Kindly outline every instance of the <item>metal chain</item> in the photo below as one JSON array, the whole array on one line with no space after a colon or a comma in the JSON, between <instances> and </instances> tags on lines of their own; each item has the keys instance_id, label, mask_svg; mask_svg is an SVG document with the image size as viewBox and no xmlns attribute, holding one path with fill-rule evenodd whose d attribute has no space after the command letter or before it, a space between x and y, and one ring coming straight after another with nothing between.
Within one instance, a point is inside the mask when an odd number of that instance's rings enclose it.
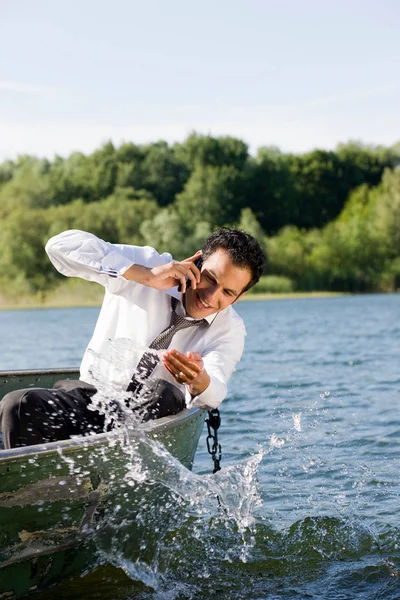
<instances>
[{"instance_id":1,"label":"metal chain","mask_svg":"<svg viewBox=\"0 0 400 600\"><path fill-rule=\"evenodd\" d=\"M214 465L213 474L221 470L220 463L222 453L221 452L221 446L218 442L218 436L217 431L220 426L221 422L220 414L218 409L214 409L209 411L208 412L208 417L206 420L208 432L207 440L207 447L208 451L212 458ZM211 444L211 439L212 441L212 447Z\"/></svg>"}]
</instances>

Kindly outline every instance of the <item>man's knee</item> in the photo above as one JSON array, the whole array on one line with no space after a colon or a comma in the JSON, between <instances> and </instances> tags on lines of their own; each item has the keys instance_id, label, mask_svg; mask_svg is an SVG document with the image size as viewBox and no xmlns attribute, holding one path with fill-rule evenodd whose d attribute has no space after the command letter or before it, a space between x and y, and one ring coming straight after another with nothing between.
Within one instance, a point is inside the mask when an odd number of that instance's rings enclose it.
<instances>
[{"instance_id":1,"label":"man's knee","mask_svg":"<svg viewBox=\"0 0 400 600\"><path fill-rule=\"evenodd\" d=\"M43 434L38 437L37 432L43 427L45 414L42 408L42 402L41 395L45 390L37 388L13 391L4 396L0 403L0 430L3 434L3 440L5 448L11 448L17 446L23 446L43 442Z\"/></svg>"},{"instance_id":2,"label":"man's knee","mask_svg":"<svg viewBox=\"0 0 400 600\"><path fill-rule=\"evenodd\" d=\"M149 399L143 406L145 411L141 420L146 421L161 418L165 416L174 415L180 412L186 408L186 404L184 395L181 390L171 383L165 380L159 379L154 379L147 383L147 387L146 394Z\"/></svg>"},{"instance_id":3,"label":"man's knee","mask_svg":"<svg viewBox=\"0 0 400 600\"><path fill-rule=\"evenodd\" d=\"M26 390L18 390L7 393L0 402L0 430L3 435L3 443L5 448L8 449L19 445L21 427L20 418L20 410L21 400Z\"/></svg>"},{"instance_id":4,"label":"man's knee","mask_svg":"<svg viewBox=\"0 0 400 600\"><path fill-rule=\"evenodd\" d=\"M0 430L20 420L22 416L29 416L31 411L34 411L40 400L39 396L36 389L24 389L22 390L18 390L7 393L0 402Z\"/></svg>"},{"instance_id":5,"label":"man's knee","mask_svg":"<svg viewBox=\"0 0 400 600\"><path fill-rule=\"evenodd\" d=\"M4 419L9 419L10 417L17 418L21 400L24 394L24 390L18 390L7 393L3 398L0 403L0 421Z\"/></svg>"}]
</instances>

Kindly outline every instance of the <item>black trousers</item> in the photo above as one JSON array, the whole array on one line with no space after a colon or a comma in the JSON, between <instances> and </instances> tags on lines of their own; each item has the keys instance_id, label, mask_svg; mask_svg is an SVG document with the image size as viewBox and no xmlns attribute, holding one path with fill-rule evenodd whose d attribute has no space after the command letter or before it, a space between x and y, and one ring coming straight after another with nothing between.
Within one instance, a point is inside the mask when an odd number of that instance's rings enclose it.
<instances>
[{"instance_id":1,"label":"black trousers","mask_svg":"<svg viewBox=\"0 0 400 600\"><path fill-rule=\"evenodd\" d=\"M105 416L97 411L88 409L92 397L97 391L95 387L82 381L63 380L56 383L53 389L31 388L10 392L0 401L0 430L3 436L3 444L6 449L21 446L38 444L67 439L74 435L86 435L104 432ZM165 380L154 380L147 386L144 401L139 407L132 407L132 410L137 412L142 421L147 421L178 413L185 408L185 399L180 389ZM115 418L117 414L114 408L113 415Z\"/></svg>"}]
</instances>

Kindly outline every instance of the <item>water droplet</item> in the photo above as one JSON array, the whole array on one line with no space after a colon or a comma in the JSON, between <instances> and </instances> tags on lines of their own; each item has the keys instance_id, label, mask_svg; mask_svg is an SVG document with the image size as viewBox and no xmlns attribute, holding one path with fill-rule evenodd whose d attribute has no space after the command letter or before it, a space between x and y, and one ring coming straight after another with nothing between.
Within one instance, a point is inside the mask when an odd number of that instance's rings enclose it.
<instances>
[{"instance_id":1,"label":"water droplet","mask_svg":"<svg viewBox=\"0 0 400 600\"><path fill-rule=\"evenodd\" d=\"M299 432L303 431L302 430L301 425L301 418L302 414L301 412L292 415L293 421L293 425L295 430Z\"/></svg>"},{"instance_id":2,"label":"water droplet","mask_svg":"<svg viewBox=\"0 0 400 600\"><path fill-rule=\"evenodd\" d=\"M274 447L278 448L282 447L285 443L285 441L274 434L271 436L270 443L270 448L274 448Z\"/></svg>"}]
</instances>

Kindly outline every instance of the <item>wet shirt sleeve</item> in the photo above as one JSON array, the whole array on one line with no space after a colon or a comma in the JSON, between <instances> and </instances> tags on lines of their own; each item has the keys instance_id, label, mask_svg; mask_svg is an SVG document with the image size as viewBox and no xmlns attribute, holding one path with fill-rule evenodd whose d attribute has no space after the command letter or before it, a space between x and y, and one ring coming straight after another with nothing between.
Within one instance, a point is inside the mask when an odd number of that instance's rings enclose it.
<instances>
[{"instance_id":1,"label":"wet shirt sleeve","mask_svg":"<svg viewBox=\"0 0 400 600\"><path fill-rule=\"evenodd\" d=\"M227 394L227 387L228 381L232 374L243 353L246 331L242 321L238 320L233 326L229 332L224 335L207 348L203 355L203 360L205 368L210 378L210 384L204 392L194 397L193 398L190 393L186 388L186 401L188 408L195 406L202 409L209 410L217 408Z\"/></svg>"}]
</instances>

